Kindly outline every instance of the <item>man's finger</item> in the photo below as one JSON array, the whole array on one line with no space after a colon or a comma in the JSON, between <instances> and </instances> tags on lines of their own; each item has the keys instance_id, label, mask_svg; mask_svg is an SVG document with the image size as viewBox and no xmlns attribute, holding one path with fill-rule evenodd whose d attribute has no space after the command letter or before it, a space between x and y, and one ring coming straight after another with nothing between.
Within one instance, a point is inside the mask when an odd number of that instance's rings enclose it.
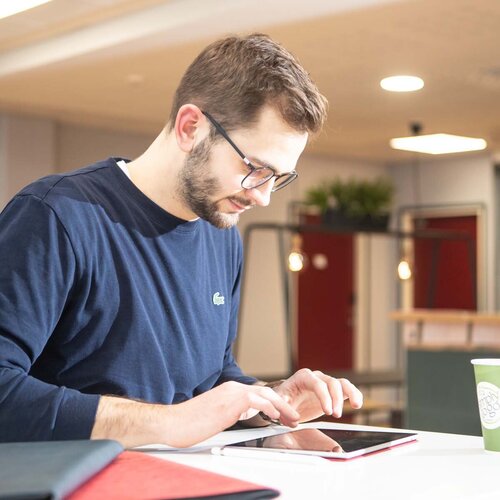
<instances>
[{"instance_id":1,"label":"man's finger","mask_svg":"<svg viewBox=\"0 0 500 500\"><path fill-rule=\"evenodd\" d=\"M342 385L344 395L344 399L349 399L351 406L356 409L360 408L363 404L363 395L359 389L347 379L338 379Z\"/></svg>"},{"instance_id":2,"label":"man's finger","mask_svg":"<svg viewBox=\"0 0 500 500\"><path fill-rule=\"evenodd\" d=\"M284 423L291 423L297 421L299 421L300 417L299 413L281 396L277 392L270 388L262 387L258 389L260 395L265 398L270 400L276 408L279 411L280 415L279 419Z\"/></svg>"},{"instance_id":3,"label":"man's finger","mask_svg":"<svg viewBox=\"0 0 500 500\"><path fill-rule=\"evenodd\" d=\"M340 418L342 414L344 398L343 387L339 380L331 377L325 376L326 378L325 382L328 387L333 403L333 408L332 415L337 418Z\"/></svg>"},{"instance_id":4,"label":"man's finger","mask_svg":"<svg viewBox=\"0 0 500 500\"><path fill-rule=\"evenodd\" d=\"M265 387L253 386L248 395L249 401L249 406L253 409L257 409L265 413L269 417L274 420L279 420L286 425L292 424L299 421L300 417L297 411L293 408L278 394L272 389Z\"/></svg>"},{"instance_id":5,"label":"man's finger","mask_svg":"<svg viewBox=\"0 0 500 500\"><path fill-rule=\"evenodd\" d=\"M322 372L318 371L312 372L310 371L304 375L305 380L303 382L306 388L314 393L320 404L324 413L331 416L335 408L333 408L334 400L332 392L325 377L327 377Z\"/></svg>"},{"instance_id":6,"label":"man's finger","mask_svg":"<svg viewBox=\"0 0 500 500\"><path fill-rule=\"evenodd\" d=\"M323 380L328 386L333 402L333 415L338 418L342 415L343 401L349 399L350 403L353 408L360 408L363 403L363 395L349 380L344 378L338 379L333 378L318 371L314 374Z\"/></svg>"}]
</instances>

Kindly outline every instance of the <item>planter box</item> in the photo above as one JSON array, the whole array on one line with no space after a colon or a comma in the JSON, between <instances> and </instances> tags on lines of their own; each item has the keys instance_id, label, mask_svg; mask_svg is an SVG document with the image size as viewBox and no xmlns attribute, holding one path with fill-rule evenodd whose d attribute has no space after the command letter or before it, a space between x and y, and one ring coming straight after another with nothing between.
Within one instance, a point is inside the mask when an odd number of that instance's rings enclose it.
<instances>
[{"instance_id":1,"label":"planter box","mask_svg":"<svg viewBox=\"0 0 500 500\"><path fill-rule=\"evenodd\" d=\"M375 216L370 216L354 217L336 209L329 209L322 215L322 223L340 231L347 231L384 232L388 230L390 215L388 214L383 214Z\"/></svg>"}]
</instances>

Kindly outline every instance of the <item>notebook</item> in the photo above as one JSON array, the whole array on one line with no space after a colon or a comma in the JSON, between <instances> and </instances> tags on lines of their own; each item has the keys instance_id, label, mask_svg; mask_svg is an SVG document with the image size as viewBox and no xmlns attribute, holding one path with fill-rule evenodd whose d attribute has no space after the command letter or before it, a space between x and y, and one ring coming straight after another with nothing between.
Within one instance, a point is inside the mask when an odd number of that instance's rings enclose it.
<instances>
[{"instance_id":1,"label":"notebook","mask_svg":"<svg viewBox=\"0 0 500 500\"><path fill-rule=\"evenodd\" d=\"M70 441L0 443L0 499L61 499L102 469L124 450L118 442L110 440L77 440Z\"/></svg>"},{"instance_id":2,"label":"notebook","mask_svg":"<svg viewBox=\"0 0 500 500\"><path fill-rule=\"evenodd\" d=\"M246 500L269 499L279 496L279 491L233 478L177 463L172 461L150 456L142 452L125 451L116 460L68 497L68 500L94 500L99 499L116 500L199 499L231 499Z\"/></svg>"}]
</instances>

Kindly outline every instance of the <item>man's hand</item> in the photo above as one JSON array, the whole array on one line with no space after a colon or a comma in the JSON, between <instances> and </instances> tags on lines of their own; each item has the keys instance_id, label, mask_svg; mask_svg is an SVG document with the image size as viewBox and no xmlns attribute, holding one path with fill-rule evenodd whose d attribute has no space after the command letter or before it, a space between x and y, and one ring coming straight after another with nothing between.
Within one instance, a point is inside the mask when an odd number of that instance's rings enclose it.
<instances>
[{"instance_id":1,"label":"man's hand","mask_svg":"<svg viewBox=\"0 0 500 500\"><path fill-rule=\"evenodd\" d=\"M345 400L349 399L351 407L358 409L363 405L363 395L355 386L346 379L335 379L319 371L312 371L308 369L301 369L273 389L299 413L301 422L303 422L317 418L324 414L339 418L342 414L343 405ZM287 424L280 419L283 424Z\"/></svg>"},{"instance_id":2,"label":"man's hand","mask_svg":"<svg viewBox=\"0 0 500 500\"><path fill-rule=\"evenodd\" d=\"M299 414L279 394L269 387L242 384L233 381L225 383L190 400L178 404L168 405L150 404L106 396L101 397L91 437L93 439L116 439L128 447L157 443L165 444L175 447L188 447L212 436L235 424L238 420L248 418L260 412L265 413L269 418L279 420L285 425L293 427L298 426Z\"/></svg>"},{"instance_id":3,"label":"man's hand","mask_svg":"<svg viewBox=\"0 0 500 500\"><path fill-rule=\"evenodd\" d=\"M247 385L235 382L227 382L190 400L178 404L168 405L150 404L125 399L106 396L101 397L91 437L95 439L116 439L128 447L157 443L166 444L175 447L188 447L206 439L231 426L238 421L248 419L261 412L287 426L296 427L300 421L307 421L325 414L341 417L344 400L349 399L353 408L361 408L363 399L361 392L346 379L335 379L320 372L302 369L274 388L257 385Z\"/></svg>"}]
</instances>

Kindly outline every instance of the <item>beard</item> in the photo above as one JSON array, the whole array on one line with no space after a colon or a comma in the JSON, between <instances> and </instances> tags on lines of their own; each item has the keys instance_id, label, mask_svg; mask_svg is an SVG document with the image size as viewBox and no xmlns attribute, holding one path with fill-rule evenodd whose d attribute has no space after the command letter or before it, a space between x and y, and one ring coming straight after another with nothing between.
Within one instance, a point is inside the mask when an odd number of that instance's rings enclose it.
<instances>
[{"instance_id":1,"label":"beard","mask_svg":"<svg viewBox=\"0 0 500 500\"><path fill-rule=\"evenodd\" d=\"M214 140L208 137L195 147L186 159L183 167L179 174L178 181L178 194L180 198L189 208L194 213L214 226L220 229L227 229L237 224L239 217L239 213L225 213L220 211L219 204L224 198L217 201L213 201L215 196L222 191L219 181L211 174L209 165L210 153ZM247 206L252 204L247 200L235 196L227 198L235 200L240 206Z\"/></svg>"}]
</instances>

